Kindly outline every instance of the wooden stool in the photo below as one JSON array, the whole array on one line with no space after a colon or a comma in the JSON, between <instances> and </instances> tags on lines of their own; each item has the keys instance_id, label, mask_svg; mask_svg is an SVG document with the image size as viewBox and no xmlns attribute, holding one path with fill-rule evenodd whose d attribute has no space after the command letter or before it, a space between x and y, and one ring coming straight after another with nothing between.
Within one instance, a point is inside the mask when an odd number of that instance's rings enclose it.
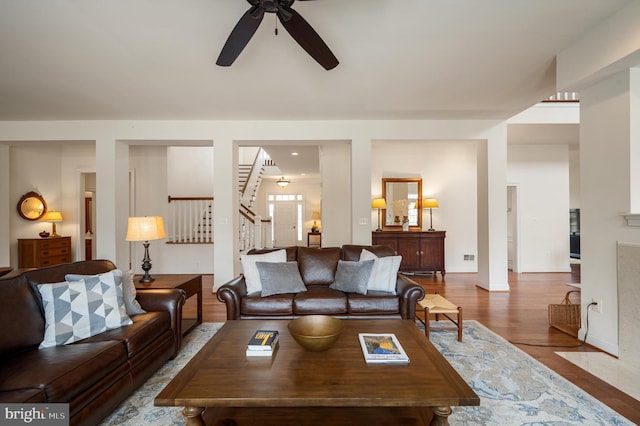
<instances>
[{"instance_id":1,"label":"wooden stool","mask_svg":"<svg viewBox=\"0 0 640 426\"><path fill-rule=\"evenodd\" d=\"M418 302L419 307L424 311L424 320L417 315L417 319L425 325L425 336L429 339L429 314L435 314L436 321L439 321L439 315L442 314L444 316L457 326L458 334L458 341L462 342L462 308L455 305L443 297L436 293L434 294L426 294L422 301ZM451 314L457 314L457 322L449 316Z\"/></svg>"}]
</instances>

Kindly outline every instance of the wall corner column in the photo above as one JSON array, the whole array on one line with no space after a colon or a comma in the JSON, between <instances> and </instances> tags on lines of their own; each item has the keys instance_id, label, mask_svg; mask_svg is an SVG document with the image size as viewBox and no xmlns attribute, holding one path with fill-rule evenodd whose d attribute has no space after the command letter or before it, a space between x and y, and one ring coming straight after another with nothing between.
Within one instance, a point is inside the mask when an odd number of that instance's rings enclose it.
<instances>
[{"instance_id":1,"label":"wall corner column","mask_svg":"<svg viewBox=\"0 0 640 426\"><path fill-rule=\"evenodd\" d=\"M236 276L239 269L239 219L238 215L239 199L238 183L237 179L238 173L238 145L229 137L214 139L213 160L213 189L214 199L213 206L214 222L213 226L214 232L213 268L214 272L214 290Z\"/></svg>"},{"instance_id":2,"label":"wall corner column","mask_svg":"<svg viewBox=\"0 0 640 426\"><path fill-rule=\"evenodd\" d=\"M351 210L352 214L351 218L352 224L352 244L370 245L372 240L371 225L371 162L372 153L371 140L367 138L361 137L352 139L351 144L351 181L352 205Z\"/></svg>"},{"instance_id":3,"label":"wall corner column","mask_svg":"<svg viewBox=\"0 0 640 426\"><path fill-rule=\"evenodd\" d=\"M96 165L96 211L100 213L96 215L96 227L99 231L96 235L96 255L98 259L107 259L112 261L121 269L128 268L130 263L129 250L129 243L125 240L126 236L129 211L129 147L127 143L106 137L96 139Z\"/></svg>"},{"instance_id":4,"label":"wall corner column","mask_svg":"<svg viewBox=\"0 0 640 426\"><path fill-rule=\"evenodd\" d=\"M11 232L11 206L10 181L10 147L7 145L0 145L0 198L7 201L2 203L2 207L0 210L0 266L10 266L10 250L12 241Z\"/></svg>"},{"instance_id":5,"label":"wall corner column","mask_svg":"<svg viewBox=\"0 0 640 426\"><path fill-rule=\"evenodd\" d=\"M478 162L477 166L478 184L478 286L489 291L509 291L508 275L507 224L507 130L506 123L502 123L491 131L487 140L478 142Z\"/></svg>"}]
</instances>

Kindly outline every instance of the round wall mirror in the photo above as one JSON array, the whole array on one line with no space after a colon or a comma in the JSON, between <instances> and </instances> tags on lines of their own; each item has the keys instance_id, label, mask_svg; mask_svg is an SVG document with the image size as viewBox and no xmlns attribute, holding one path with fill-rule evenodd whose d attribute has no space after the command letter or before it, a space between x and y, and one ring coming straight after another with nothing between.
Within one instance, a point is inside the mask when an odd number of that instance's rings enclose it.
<instances>
[{"instance_id":1,"label":"round wall mirror","mask_svg":"<svg viewBox=\"0 0 640 426\"><path fill-rule=\"evenodd\" d=\"M17 206L18 213L23 218L27 220L34 221L42 218L47 211L47 206L45 201L42 196L34 192L29 192L22 196Z\"/></svg>"}]
</instances>

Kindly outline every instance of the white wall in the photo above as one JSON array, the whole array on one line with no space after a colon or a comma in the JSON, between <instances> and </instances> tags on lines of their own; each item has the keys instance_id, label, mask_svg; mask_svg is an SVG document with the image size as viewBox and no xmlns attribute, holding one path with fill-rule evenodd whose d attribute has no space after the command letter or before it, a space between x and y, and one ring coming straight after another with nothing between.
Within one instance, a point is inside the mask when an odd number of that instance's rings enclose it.
<instances>
[{"instance_id":1,"label":"white wall","mask_svg":"<svg viewBox=\"0 0 640 426\"><path fill-rule=\"evenodd\" d=\"M351 156L350 145L345 143L335 143L322 146L319 151L320 171L322 178L322 185L321 194L323 217L323 226L322 245L329 247L352 243L352 211L351 206L352 202L351 191Z\"/></svg>"},{"instance_id":2,"label":"white wall","mask_svg":"<svg viewBox=\"0 0 640 426\"><path fill-rule=\"evenodd\" d=\"M618 318L617 269L617 242L640 244L640 228L627 226L622 214L630 211L631 201L631 187L630 152L632 144L631 129L637 126L638 107L631 111L630 76L627 70L612 76L581 91L580 161L582 170L581 179L581 275L583 307L594 298L603 301L602 313L590 313L588 341L593 344L613 354L618 354L618 321L625 321ZM635 90L640 89L640 79L635 79ZM589 174L583 171L598 171Z\"/></svg>"},{"instance_id":3,"label":"white wall","mask_svg":"<svg viewBox=\"0 0 640 426\"><path fill-rule=\"evenodd\" d=\"M373 144L371 185L373 197L381 197L382 189L381 179L385 177L413 177L422 178L423 198L432 197L438 198L439 208L433 210L433 225L436 230L443 230L447 232L445 242L445 267L448 272L477 272L477 261L464 261L464 254L473 254L477 260L477 152L476 143L471 141L377 141ZM429 211L425 209L422 213L422 229L426 231L429 227ZM377 226L377 211L373 211L371 229L375 230Z\"/></svg>"},{"instance_id":4,"label":"white wall","mask_svg":"<svg viewBox=\"0 0 640 426\"><path fill-rule=\"evenodd\" d=\"M372 142L371 191L374 197L381 194L381 177L419 177L423 179L423 197L433 196L439 199L440 208L433 210L434 228L447 231L445 258L447 272L477 272L476 159L476 143L472 141L385 141ZM135 215L161 215L168 218L167 195L182 196L210 196L213 168L213 147L173 147L141 145L130 147L130 168L135 178ZM311 213L319 209L322 215L323 245L340 245L351 242L350 223L347 210L337 215L335 209L323 210L321 205L350 205L349 145L345 143L334 143L323 149L325 177L322 182L306 179L295 179L283 190L289 193L302 193L305 198L303 244L312 224ZM81 233L77 232L76 217L78 213L79 173L95 169L95 147L70 145L63 148L46 146L12 147L14 168L22 170L35 159L48 159L38 168L51 167L51 157L61 166L53 173L60 173L60 185L47 178L52 175L43 171L41 177L16 172L15 182L35 182L39 185L53 185L54 189L46 191L46 198L54 200L64 197L66 223L59 224L59 230L74 237L73 247L76 259L80 259ZM177 246L158 241L151 243L152 273L209 272L213 271L213 245ZM523 271L549 271L566 270L566 264L558 265L559 253L565 254L561 242L539 254L540 238L529 241L525 238L522 249L532 260L523 264ZM30 224L16 216L12 218L16 235L36 236L42 227L51 228L49 223ZM282 188L265 180L260 189L255 212L267 218L266 193L283 192ZM540 178L537 173L521 172L515 164L509 164L510 173L516 173L522 181L525 199L529 186L535 188ZM143 250L141 244L132 243L132 268L139 273ZM559 153L566 168L567 151L546 150L550 158ZM424 209L422 218L424 231L429 227L429 211ZM377 211L371 210L371 231L377 227ZM539 173L549 177L546 163L538 163ZM464 254L476 254L476 261L464 261ZM26 190L14 190L15 203ZM547 233L558 226L545 223L543 227ZM564 215L565 201L557 209ZM13 254L17 265L17 242ZM537 215L537 220L553 220ZM563 227L562 238L567 236ZM523 235L532 234L525 229ZM554 189L561 189L554 183Z\"/></svg>"},{"instance_id":5,"label":"white wall","mask_svg":"<svg viewBox=\"0 0 640 426\"><path fill-rule=\"evenodd\" d=\"M39 193L45 200L49 209L61 210L64 219L72 214L63 208L61 170L61 146L49 144L28 145L23 146L10 147L10 205L12 209L10 224L11 266L18 267L18 247L17 238L39 238L38 233L44 230L51 232L52 224L41 220L35 221L28 221L20 217L17 212L16 207L21 197L26 193L32 191ZM57 224L57 232L61 235L68 235L68 228L72 227L70 220L66 220Z\"/></svg>"},{"instance_id":6,"label":"white wall","mask_svg":"<svg viewBox=\"0 0 640 426\"><path fill-rule=\"evenodd\" d=\"M569 193L570 191L569 205L570 209L576 209L580 208L580 175L581 171L580 162L580 153L579 148L575 148L569 147Z\"/></svg>"},{"instance_id":7,"label":"white wall","mask_svg":"<svg viewBox=\"0 0 640 426\"><path fill-rule=\"evenodd\" d=\"M507 171L509 184L516 184L519 189L518 195L519 229L518 235L521 272L570 272L569 259L569 153L567 145L511 145L508 149Z\"/></svg>"},{"instance_id":8,"label":"white wall","mask_svg":"<svg viewBox=\"0 0 640 426\"><path fill-rule=\"evenodd\" d=\"M193 147L169 146L167 149L167 166L166 177L168 188L168 195L175 197L209 197L213 196L212 186L208 183L213 182L213 158L214 152L213 147Z\"/></svg>"}]
</instances>

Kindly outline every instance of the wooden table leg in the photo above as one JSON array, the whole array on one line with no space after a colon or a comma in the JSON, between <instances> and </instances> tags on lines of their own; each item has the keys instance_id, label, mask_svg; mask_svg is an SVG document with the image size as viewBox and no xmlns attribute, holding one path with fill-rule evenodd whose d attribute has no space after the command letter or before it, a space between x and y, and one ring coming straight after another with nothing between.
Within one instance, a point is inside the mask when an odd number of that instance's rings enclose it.
<instances>
[{"instance_id":1,"label":"wooden table leg","mask_svg":"<svg viewBox=\"0 0 640 426\"><path fill-rule=\"evenodd\" d=\"M462 342L462 307L458 307L458 324L457 322L458 330L458 341L461 342Z\"/></svg>"},{"instance_id":2,"label":"wooden table leg","mask_svg":"<svg viewBox=\"0 0 640 426\"><path fill-rule=\"evenodd\" d=\"M432 412L434 414L430 424L432 426L449 426L448 418L452 413L451 407L447 406L443 406L441 407L431 407Z\"/></svg>"},{"instance_id":3,"label":"wooden table leg","mask_svg":"<svg viewBox=\"0 0 640 426\"><path fill-rule=\"evenodd\" d=\"M202 407L194 407L188 406L183 409L183 415L187 418L186 425L189 426L205 426L205 422L202 416L202 414L206 408Z\"/></svg>"}]
</instances>

